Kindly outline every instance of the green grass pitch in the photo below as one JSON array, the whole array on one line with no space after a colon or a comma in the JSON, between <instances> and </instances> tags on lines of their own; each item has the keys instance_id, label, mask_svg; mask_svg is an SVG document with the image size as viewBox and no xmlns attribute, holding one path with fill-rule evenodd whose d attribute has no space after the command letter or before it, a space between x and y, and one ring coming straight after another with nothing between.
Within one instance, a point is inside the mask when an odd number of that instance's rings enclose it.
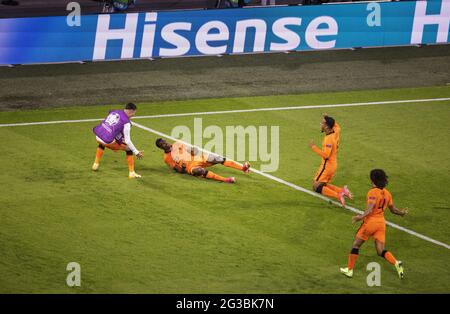
<instances>
[{"instance_id":1,"label":"green grass pitch","mask_svg":"<svg viewBox=\"0 0 450 314\"><path fill-rule=\"evenodd\" d=\"M136 127L132 130L133 142L145 152L145 159L136 163L136 171L144 176L139 180L129 180L123 153L106 152L99 172L90 171L96 145L91 129L96 122L10 127L0 127L0 140L4 148L0 160L0 182L2 186L0 197L0 293L450 293L450 250L389 227L387 231L387 247L399 259L404 261L406 278L400 282L393 267L376 255L372 240L363 246L352 280L339 274L339 266L345 265L357 225L351 225L351 212L253 173L248 175L220 166L212 168L217 174L237 177L237 184L230 185L173 173L163 164L162 153L153 145L157 136ZM386 170L390 178L389 188L398 207L410 207L410 215L402 219L386 212L388 220L445 243L450 243L449 215L450 155L450 102L435 102L285 111L256 112L203 116L203 125L280 126L280 167L273 175L308 189L321 159L308 148L309 139L321 144L319 124L323 112L333 115L342 127L338 170L333 182L338 185L348 184L355 196L352 206L363 209L369 184L368 172L377 166ZM138 104L138 115L145 115L286 106L450 97L450 87L425 88L203 100ZM99 106L0 113L0 123L102 118L112 106ZM194 116L135 120L141 124L167 134L177 125L192 125ZM70 288L66 284L66 264L77 261L81 266L81 287ZM366 265L373 261L381 263L381 287L368 287ZM252 165L259 170L259 162Z\"/></svg>"}]
</instances>

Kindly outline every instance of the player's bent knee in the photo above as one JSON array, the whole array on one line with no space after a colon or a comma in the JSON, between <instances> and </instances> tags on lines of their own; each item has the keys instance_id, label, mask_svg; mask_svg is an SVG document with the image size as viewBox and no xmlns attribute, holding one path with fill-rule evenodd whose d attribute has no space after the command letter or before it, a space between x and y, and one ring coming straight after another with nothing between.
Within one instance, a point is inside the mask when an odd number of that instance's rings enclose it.
<instances>
[{"instance_id":1,"label":"player's bent knee","mask_svg":"<svg viewBox=\"0 0 450 314\"><path fill-rule=\"evenodd\" d=\"M387 250L383 250L382 252L377 251L377 252L379 256L384 258L386 253L389 252Z\"/></svg>"},{"instance_id":2,"label":"player's bent knee","mask_svg":"<svg viewBox=\"0 0 450 314\"><path fill-rule=\"evenodd\" d=\"M133 152L130 150L126 150L126 155L128 156L133 155Z\"/></svg>"},{"instance_id":3,"label":"player's bent knee","mask_svg":"<svg viewBox=\"0 0 450 314\"><path fill-rule=\"evenodd\" d=\"M101 144L99 144L98 147L99 148L103 150L105 150L105 146Z\"/></svg>"},{"instance_id":4,"label":"player's bent knee","mask_svg":"<svg viewBox=\"0 0 450 314\"><path fill-rule=\"evenodd\" d=\"M207 170L206 170L202 168L196 168L192 170L192 175L197 176L206 176L207 174Z\"/></svg>"},{"instance_id":5,"label":"player's bent knee","mask_svg":"<svg viewBox=\"0 0 450 314\"><path fill-rule=\"evenodd\" d=\"M318 185L314 186L313 187L315 192L319 193L320 195L322 192L323 187L327 184L323 183L319 183Z\"/></svg>"}]
</instances>

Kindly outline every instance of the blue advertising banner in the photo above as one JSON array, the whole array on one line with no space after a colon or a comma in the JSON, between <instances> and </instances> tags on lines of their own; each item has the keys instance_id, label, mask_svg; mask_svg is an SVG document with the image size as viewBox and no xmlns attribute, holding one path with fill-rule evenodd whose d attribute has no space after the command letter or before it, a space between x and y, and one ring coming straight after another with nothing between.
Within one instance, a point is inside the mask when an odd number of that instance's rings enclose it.
<instances>
[{"instance_id":1,"label":"blue advertising banner","mask_svg":"<svg viewBox=\"0 0 450 314\"><path fill-rule=\"evenodd\" d=\"M89 15L77 17L72 14L68 16L6 19L0 19L0 64L21 64L167 57L269 52L392 46L438 43L448 43L450 19L450 0L432 1L341 4L315 6L273 7L223 10L210 10Z\"/></svg>"}]
</instances>

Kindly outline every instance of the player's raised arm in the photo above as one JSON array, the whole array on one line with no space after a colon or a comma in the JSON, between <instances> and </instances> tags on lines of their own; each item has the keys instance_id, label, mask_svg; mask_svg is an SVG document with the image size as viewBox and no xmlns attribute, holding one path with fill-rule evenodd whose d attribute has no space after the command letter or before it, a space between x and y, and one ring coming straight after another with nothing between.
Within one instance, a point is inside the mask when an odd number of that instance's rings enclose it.
<instances>
[{"instance_id":1,"label":"player's raised arm","mask_svg":"<svg viewBox=\"0 0 450 314\"><path fill-rule=\"evenodd\" d=\"M125 144L126 144L137 158L142 159L143 157L143 151L139 151L134 145L131 140L131 123L125 123L123 131Z\"/></svg>"},{"instance_id":2,"label":"player's raised arm","mask_svg":"<svg viewBox=\"0 0 450 314\"><path fill-rule=\"evenodd\" d=\"M327 142L325 145L324 150L319 149L314 143L312 140L311 140L309 145L313 151L315 153L325 159L328 159L330 156L332 152L332 146L331 142L327 141Z\"/></svg>"}]
</instances>

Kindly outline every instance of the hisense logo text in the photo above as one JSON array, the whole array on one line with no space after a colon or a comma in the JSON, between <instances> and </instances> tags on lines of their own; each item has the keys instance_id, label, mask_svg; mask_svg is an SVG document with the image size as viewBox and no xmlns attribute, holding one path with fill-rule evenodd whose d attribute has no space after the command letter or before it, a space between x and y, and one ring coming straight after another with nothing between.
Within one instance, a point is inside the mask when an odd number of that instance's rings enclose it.
<instances>
[{"instance_id":1,"label":"hisense logo text","mask_svg":"<svg viewBox=\"0 0 450 314\"><path fill-rule=\"evenodd\" d=\"M154 56L167 57L182 56L188 53L193 46L203 55L214 55L223 54L231 50L231 53L243 53L247 35L250 31L254 32L254 38L251 52L264 52L269 28L277 38L277 42L270 41L269 46L269 51L286 51L298 49L302 39L299 33L291 29L295 27L305 27L304 35L306 44L313 49L327 49L334 48L336 44L336 36L338 32L338 25L335 19L329 16L318 16L306 25L302 25L302 17L286 17L275 20L270 26L262 19L248 19L236 21L233 33L227 24L219 20L208 21L196 29L193 28L193 24L189 22L175 22L164 25L158 33L161 37L162 41L172 47L161 47L154 51L154 46L158 17L158 13L146 13L141 45L140 58L149 58ZM110 29L110 15L99 15L96 34L93 60L105 60L108 41L113 40L122 40L121 59L133 58L136 40L139 17L138 13L126 14L125 27L120 29ZM189 36L183 36L187 31Z\"/></svg>"}]
</instances>

